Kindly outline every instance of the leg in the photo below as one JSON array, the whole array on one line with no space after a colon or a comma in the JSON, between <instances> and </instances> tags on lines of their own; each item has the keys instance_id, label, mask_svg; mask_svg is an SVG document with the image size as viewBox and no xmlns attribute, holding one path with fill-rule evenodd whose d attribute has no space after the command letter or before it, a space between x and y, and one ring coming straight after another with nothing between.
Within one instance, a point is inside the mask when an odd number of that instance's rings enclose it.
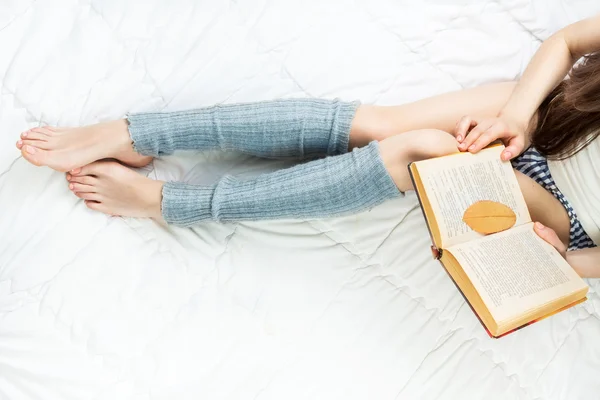
<instances>
[{"instance_id":1,"label":"leg","mask_svg":"<svg viewBox=\"0 0 600 400\"><path fill-rule=\"evenodd\" d=\"M476 117L487 117L496 116L509 98L517 82L505 82L486 85L474 88L447 93L410 103L394 106L383 106L361 105L357 110L350 134L350 148L361 147L374 140L382 140L393 135L420 129L437 129L453 133L457 123L464 115L469 114Z\"/></svg>"},{"instance_id":2,"label":"leg","mask_svg":"<svg viewBox=\"0 0 600 400\"><path fill-rule=\"evenodd\" d=\"M26 159L36 165L45 165L60 171L68 171L102 158L115 158L129 165L138 166L148 163L152 157L186 149L204 150L215 149L240 151L263 157L289 157L300 158L312 156L341 154L352 148L365 146L373 140L381 140L397 134L417 129L433 128L451 132L459 118L468 113L477 116L495 116L513 91L514 83L503 83L449 93L399 106L362 106L357 109L358 104L316 99L280 100L257 103L219 106L183 112L141 114L129 116L129 132L125 121L121 120L74 129L37 128L24 133L16 145Z\"/></svg>"},{"instance_id":3,"label":"leg","mask_svg":"<svg viewBox=\"0 0 600 400\"><path fill-rule=\"evenodd\" d=\"M163 218L170 224L187 226L207 220L226 221L257 220L281 218L315 218L341 215L361 211L375 206L412 188L407 166L410 161L457 152L456 142L452 136L441 130L416 131L386 139L380 143L374 142L365 147L346 154L314 161L244 181L225 176L216 184L209 186L190 185L178 182L157 182L144 177L116 163L98 162L85 166L79 174L67 176L72 190L80 197L86 200L88 207L108 214L141 217Z\"/></svg>"},{"instance_id":4,"label":"leg","mask_svg":"<svg viewBox=\"0 0 600 400\"><path fill-rule=\"evenodd\" d=\"M136 151L142 154L156 157L171 154L177 150L209 150L236 151L264 158L295 158L299 159L317 156L342 154L347 152L351 124L359 102L348 103L337 100L307 99L285 99L252 103L221 105L179 112L135 114L128 117L130 134Z\"/></svg>"},{"instance_id":5,"label":"leg","mask_svg":"<svg viewBox=\"0 0 600 400\"><path fill-rule=\"evenodd\" d=\"M171 113L136 114L129 117L131 135L137 150L142 154L154 156L170 154L175 150L235 150L266 158L303 157L342 154L351 149L365 146L374 140L381 140L400 133L421 129L437 129L452 133L459 119L466 114L477 116L495 116L507 101L515 86L514 81L488 85L444 94L398 106L376 106L317 99L292 99L242 104L220 105L202 109Z\"/></svg>"},{"instance_id":6,"label":"leg","mask_svg":"<svg viewBox=\"0 0 600 400\"><path fill-rule=\"evenodd\" d=\"M171 154L176 150L233 150L265 158L300 158L347 153L351 124L359 102L348 103L335 100L307 99L288 99L244 104L221 105L200 109L180 112L133 114L126 120L119 120L76 129L36 128L22 134L17 146L27 160L36 165L44 165L63 172L69 171L100 159L114 158L132 166L146 165L153 157Z\"/></svg>"}]
</instances>

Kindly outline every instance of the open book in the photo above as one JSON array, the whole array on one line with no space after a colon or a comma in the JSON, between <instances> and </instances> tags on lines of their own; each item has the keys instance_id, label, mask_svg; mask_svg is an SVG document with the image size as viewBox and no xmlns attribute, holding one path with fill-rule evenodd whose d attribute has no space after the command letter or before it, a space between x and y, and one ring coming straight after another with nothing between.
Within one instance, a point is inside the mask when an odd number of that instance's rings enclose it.
<instances>
[{"instance_id":1,"label":"open book","mask_svg":"<svg viewBox=\"0 0 600 400\"><path fill-rule=\"evenodd\" d=\"M497 145L483 150L476 154L463 153L412 163L409 170L432 237L434 256L439 259L491 336L498 337L576 304L585 301L588 289L586 284L555 249L536 234L526 204L510 162L504 162L499 158L504 146ZM472 230L463 220L463 214L468 207L481 200L494 201L509 206L516 215L516 222L512 228L498 233L483 235Z\"/></svg>"}]
</instances>

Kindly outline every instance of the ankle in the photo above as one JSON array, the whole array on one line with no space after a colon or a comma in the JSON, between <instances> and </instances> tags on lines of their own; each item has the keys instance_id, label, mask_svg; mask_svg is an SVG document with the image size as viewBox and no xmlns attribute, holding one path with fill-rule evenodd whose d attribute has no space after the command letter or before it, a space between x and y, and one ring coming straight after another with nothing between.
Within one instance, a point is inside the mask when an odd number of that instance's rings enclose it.
<instances>
[{"instance_id":1,"label":"ankle","mask_svg":"<svg viewBox=\"0 0 600 400\"><path fill-rule=\"evenodd\" d=\"M142 193L142 206L147 213L150 218L157 220L162 220L162 192L165 182L161 181L149 180L144 186Z\"/></svg>"},{"instance_id":2,"label":"ankle","mask_svg":"<svg viewBox=\"0 0 600 400\"><path fill-rule=\"evenodd\" d=\"M130 135L128 127L129 127L129 122L125 119L116 120L111 122L111 129L114 133L115 137L123 150L133 150L133 142Z\"/></svg>"},{"instance_id":3,"label":"ankle","mask_svg":"<svg viewBox=\"0 0 600 400\"><path fill-rule=\"evenodd\" d=\"M108 158L117 158L121 154L133 151L133 144L128 129L128 122L124 119L101 123L95 126L95 140L98 141L106 142L107 149L110 153Z\"/></svg>"}]
</instances>

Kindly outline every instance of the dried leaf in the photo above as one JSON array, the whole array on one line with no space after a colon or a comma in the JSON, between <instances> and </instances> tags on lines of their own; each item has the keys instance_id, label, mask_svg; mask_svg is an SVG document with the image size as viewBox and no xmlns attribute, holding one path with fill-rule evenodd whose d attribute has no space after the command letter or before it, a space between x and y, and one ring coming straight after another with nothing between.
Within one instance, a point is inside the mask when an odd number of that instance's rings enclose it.
<instances>
[{"instance_id":1,"label":"dried leaf","mask_svg":"<svg viewBox=\"0 0 600 400\"><path fill-rule=\"evenodd\" d=\"M463 220L470 228L479 233L486 234L490 234L499 232L510 229L516 223L516 216L512 209L503 204L496 202L484 200L485 201L479 201L470 206L465 212L463 216Z\"/></svg>"}]
</instances>

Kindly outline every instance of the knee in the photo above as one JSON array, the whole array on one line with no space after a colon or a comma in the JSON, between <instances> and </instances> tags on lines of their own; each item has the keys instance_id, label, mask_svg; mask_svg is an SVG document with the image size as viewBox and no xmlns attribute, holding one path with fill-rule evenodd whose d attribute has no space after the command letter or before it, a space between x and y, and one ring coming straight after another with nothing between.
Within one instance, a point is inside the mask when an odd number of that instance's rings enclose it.
<instances>
[{"instance_id":1,"label":"knee","mask_svg":"<svg viewBox=\"0 0 600 400\"><path fill-rule=\"evenodd\" d=\"M457 142L453 136L447 132L435 129L424 129L406 132L398 135L386 138L381 142L382 146L393 148L396 152L401 153L413 161L444 156L459 152Z\"/></svg>"}]
</instances>

